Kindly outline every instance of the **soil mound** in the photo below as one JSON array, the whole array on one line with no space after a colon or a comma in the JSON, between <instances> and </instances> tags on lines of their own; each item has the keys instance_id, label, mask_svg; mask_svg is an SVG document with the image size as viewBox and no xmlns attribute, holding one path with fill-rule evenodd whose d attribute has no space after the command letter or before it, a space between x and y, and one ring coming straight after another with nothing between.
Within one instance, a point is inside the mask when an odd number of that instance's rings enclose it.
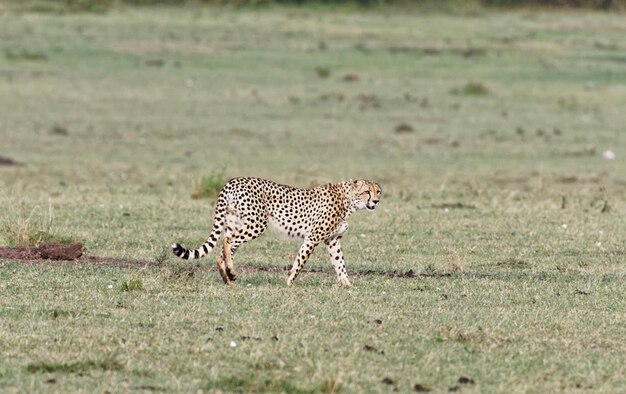
<instances>
[{"instance_id":1,"label":"soil mound","mask_svg":"<svg viewBox=\"0 0 626 394\"><path fill-rule=\"evenodd\" d=\"M42 244L36 248L19 247L13 248L0 248L0 259L23 261L42 260L52 260L71 261L80 258L82 254L83 245L79 243L74 244Z\"/></svg>"},{"instance_id":2,"label":"soil mound","mask_svg":"<svg viewBox=\"0 0 626 394\"><path fill-rule=\"evenodd\" d=\"M17 162L10 158L2 156L0 156L0 166L16 166L21 164Z\"/></svg>"},{"instance_id":3,"label":"soil mound","mask_svg":"<svg viewBox=\"0 0 626 394\"><path fill-rule=\"evenodd\" d=\"M0 259L12 260L21 261L27 261L41 259L41 257L37 250L32 248L0 248Z\"/></svg>"},{"instance_id":4,"label":"soil mound","mask_svg":"<svg viewBox=\"0 0 626 394\"><path fill-rule=\"evenodd\" d=\"M113 258L87 255L83 253L83 244L78 243L72 244L42 244L38 247L34 248L30 247L0 247L0 260L16 261L24 264L39 265L61 265L69 263L74 264L91 264L101 266L126 266L143 267L151 265L160 265L155 261L146 261L124 258Z\"/></svg>"},{"instance_id":5,"label":"soil mound","mask_svg":"<svg viewBox=\"0 0 626 394\"><path fill-rule=\"evenodd\" d=\"M58 260L68 261L75 260L81 257L83 253L82 254L83 245L79 243L74 244L42 244L36 249L40 256L45 259Z\"/></svg>"}]
</instances>

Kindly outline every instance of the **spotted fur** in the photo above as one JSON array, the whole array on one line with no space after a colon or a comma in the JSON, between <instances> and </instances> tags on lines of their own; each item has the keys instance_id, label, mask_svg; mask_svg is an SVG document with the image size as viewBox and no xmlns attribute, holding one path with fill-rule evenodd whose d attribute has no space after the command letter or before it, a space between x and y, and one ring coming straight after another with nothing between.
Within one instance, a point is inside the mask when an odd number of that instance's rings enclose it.
<instances>
[{"instance_id":1,"label":"spotted fur","mask_svg":"<svg viewBox=\"0 0 626 394\"><path fill-rule=\"evenodd\" d=\"M316 246L323 242L326 246L340 285L350 286L346 270L340 241L343 234L348 228L347 218L354 212L361 209L374 210L380 199L381 189L378 184L365 180L348 181L305 189L279 184L259 178L246 177L232 179L226 183L218 195L215 218L210 236L203 245L194 250L187 249L176 243L172 245L172 250L175 255L183 259L196 259L207 255L217 244L223 232L224 234L222 253L217 260L217 267L225 284L237 279L232 260L238 248L244 243L260 236L269 225L280 234L303 241L287 279L287 285L291 286Z\"/></svg>"}]
</instances>

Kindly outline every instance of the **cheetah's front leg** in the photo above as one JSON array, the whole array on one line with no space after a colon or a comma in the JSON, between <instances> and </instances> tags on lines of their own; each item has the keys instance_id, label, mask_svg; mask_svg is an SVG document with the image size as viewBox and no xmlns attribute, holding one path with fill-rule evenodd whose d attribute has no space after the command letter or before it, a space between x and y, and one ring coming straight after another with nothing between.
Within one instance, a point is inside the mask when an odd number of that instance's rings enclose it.
<instances>
[{"instance_id":1,"label":"cheetah's front leg","mask_svg":"<svg viewBox=\"0 0 626 394\"><path fill-rule=\"evenodd\" d=\"M351 283L348 279L343 254L341 248L341 235L329 238L324 242L328 250L331 262L336 272L337 276L338 284L341 286L351 287Z\"/></svg>"},{"instance_id":2,"label":"cheetah's front leg","mask_svg":"<svg viewBox=\"0 0 626 394\"><path fill-rule=\"evenodd\" d=\"M294 281L300 272L302 268L308 259L319 242L315 242L308 239L307 238L300 248L298 255L292 267L289 272L287 280L287 284L290 288Z\"/></svg>"}]
</instances>

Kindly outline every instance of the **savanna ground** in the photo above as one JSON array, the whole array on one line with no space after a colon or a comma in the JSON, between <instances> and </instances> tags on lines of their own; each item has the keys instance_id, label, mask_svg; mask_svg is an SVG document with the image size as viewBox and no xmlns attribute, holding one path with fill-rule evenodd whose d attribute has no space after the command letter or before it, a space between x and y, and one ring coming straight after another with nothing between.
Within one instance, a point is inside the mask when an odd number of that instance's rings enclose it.
<instances>
[{"instance_id":1,"label":"savanna ground","mask_svg":"<svg viewBox=\"0 0 626 394\"><path fill-rule=\"evenodd\" d=\"M356 12L299 9L157 8L116 8L105 14L33 13L9 3L0 6L0 155L6 159L0 167L0 246L32 245L42 242L83 242L87 255L107 257L110 265L95 265L86 260L53 264L0 260L0 392L135 391L407 392L415 390L482 392L626 392L626 230L623 223L626 212L626 24L624 15L565 11L477 12L465 15L425 14L411 9ZM343 245L354 288L338 288L324 248L315 253L293 289L286 288L283 267L291 263L298 246L267 235L240 248L235 264L246 268L233 288L224 286L214 268L215 253L201 264L177 261L166 248L174 241L197 247L208 235L213 214L213 199L192 199L203 176L212 175L219 184L223 176L253 175L301 186L354 178L370 178L381 183L384 195L377 211L355 213Z\"/></svg>"}]
</instances>

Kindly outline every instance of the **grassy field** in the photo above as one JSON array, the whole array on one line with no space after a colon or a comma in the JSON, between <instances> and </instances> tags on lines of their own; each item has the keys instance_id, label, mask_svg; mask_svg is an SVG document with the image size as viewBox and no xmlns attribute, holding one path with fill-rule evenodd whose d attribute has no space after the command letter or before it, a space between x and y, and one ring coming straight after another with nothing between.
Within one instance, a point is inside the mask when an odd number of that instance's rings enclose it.
<instances>
[{"instance_id":1,"label":"grassy field","mask_svg":"<svg viewBox=\"0 0 626 394\"><path fill-rule=\"evenodd\" d=\"M0 392L238 391L243 392L410 392L416 390L479 392L626 392L626 55L624 15L615 14L525 11L460 15L426 14L411 11L331 12L289 8L258 11L202 8L115 9L104 15L32 13L0 2L0 155L22 165L0 166L0 246L35 243L40 239L83 242L89 255L163 263L99 267L87 264L29 265L0 260ZM284 274L252 270L290 265L299 246L267 235L242 247L234 264L249 266L233 288L222 285L211 255L204 268L176 260L166 249L174 240L196 247L209 235L214 200L191 198L202 177L222 172L228 177L251 175L300 186L357 178L376 179L384 188L378 210L353 215L343 246L353 289L338 288L324 249L320 247L305 268L319 272L300 276L294 289L286 288ZM403 279L389 274L414 272Z\"/></svg>"}]
</instances>

